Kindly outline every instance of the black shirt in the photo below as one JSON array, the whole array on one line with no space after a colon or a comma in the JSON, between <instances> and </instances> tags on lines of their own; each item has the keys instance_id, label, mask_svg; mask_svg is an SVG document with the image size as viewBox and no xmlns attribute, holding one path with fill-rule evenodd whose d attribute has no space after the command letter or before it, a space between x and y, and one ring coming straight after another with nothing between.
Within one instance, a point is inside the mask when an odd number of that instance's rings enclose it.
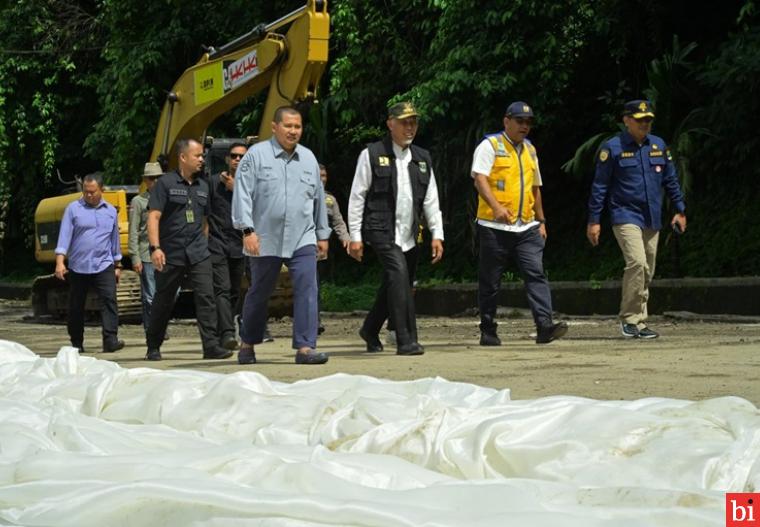
<instances>
[{"instance_id":1,"label":"black shirt","mask_svg":"<svg viewBox=\"0 0 760 527\"><path fill-rule=\"evenodd\" d=\"M159 242L168 264L177 266L192 265L209 258L208 241L203 232L203 218L209 214L208 195L208 185L205 181L196 178L190 185L175 171L171 171L159 178L150 194L149 210L157 210L162 212L159 224Z\"/></svg>"},{"instance_id":2,"label":"black shirt","mask_svg":"<svg viewBox=\"0 0 760 527\"><path fill-rule=\"evenodd\" d=\"M210 252L217 255L222 255L228 258L242 258L242 233L233 227L231 215L231 208L233 192L227 189L219 174L213 174L209 181L210 213L208 218L209 224L209 239L208 243Z\"/></svg>"}]
</instances>

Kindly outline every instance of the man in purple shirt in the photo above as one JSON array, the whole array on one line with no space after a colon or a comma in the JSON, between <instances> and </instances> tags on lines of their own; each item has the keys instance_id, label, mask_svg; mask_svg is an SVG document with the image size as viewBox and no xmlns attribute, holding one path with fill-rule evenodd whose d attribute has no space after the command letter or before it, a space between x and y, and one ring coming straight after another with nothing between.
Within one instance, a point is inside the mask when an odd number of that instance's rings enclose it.
<instances>
[{"instance_id":1,"label":"man in purple shirt","mask_svg":"<svg viewBox=\"0 0 760 527\"><path fill-rule=\"evenodd\" d=\"M94 287L100 300L102 325L103 352L115 352L124 347L124 341L118 339L118 316L116 296L116 285L120 275L121 256L117 211L113 206L102 199L103 182L100 174L86 175L83 181L83 197L67 205L63 216L56 250L56 278L70 282L67 329L73 346L83 353L84 327L84 311L87 292L90 286ZM64 263L67 258L69 269Z\"/></svg>"}]
</instances>

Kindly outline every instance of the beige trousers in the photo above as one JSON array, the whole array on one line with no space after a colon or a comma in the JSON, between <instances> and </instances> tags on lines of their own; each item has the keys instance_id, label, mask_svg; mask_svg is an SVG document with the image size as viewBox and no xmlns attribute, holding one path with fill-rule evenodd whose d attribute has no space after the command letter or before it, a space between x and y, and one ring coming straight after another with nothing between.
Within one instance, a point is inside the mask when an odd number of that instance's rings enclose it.
<instances>
[{"instance_id":1,"label":"beige trousers","mask_svg":"<svg viewBox=\"0 0 760 527\"><path fill-rule=\"evenodd\" d=\"M613 231L624 257L625 266L622 284L622 294L619 317L622 323L629 324L635 324L640 329L646 326L645 322L648 316L647 303L649 296L649 285L654 275L655 269L659 231L650 229L643 229L636 225L630 224L613 225Z\"/></svg>"}]
</instances>

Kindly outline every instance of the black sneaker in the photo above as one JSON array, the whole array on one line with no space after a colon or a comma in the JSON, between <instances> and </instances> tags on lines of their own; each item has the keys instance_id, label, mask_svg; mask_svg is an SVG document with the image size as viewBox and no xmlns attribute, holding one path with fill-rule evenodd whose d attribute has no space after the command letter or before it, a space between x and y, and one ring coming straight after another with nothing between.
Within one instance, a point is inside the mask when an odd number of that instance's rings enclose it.
<instances>
[{"instance_id":1,"label":"black sneaker","mask_svg":"<svg viewBox=\"0 0 760 527\"><path fill-rule=\"evenodd\" d=\"M568 330L568 325L564 322L559 322L548 326L537 329L536 344L546 344L560 338L566 334Z\"/></svg>"},{"instance_id":2,"label":"black sneaker","mask_svg":"<svg viewBox=\"0 0 760 527\"><path fill-rule=\"evenodd\" d=\"M102 350L103 353L112 353L120 350L124 348L125 344L124 340L117 340L116 342L108 344L104 343Z\"/></svg>"},{"instance_id":3,"label":"black sneaker","mask_svg":"<svg viewBox=\"0 0 760 527\"><path fill-rule=\"evenodd\" d=\"M659 334L653 330L647 327L638 330L638 337L644 339L652 339L656 338L660 335Z\"/></svg>"},{"instance_id":4,"label":"black sneaker","mask_svg":"<svg viewBox=\"0 0 760 527\"><path fill-rule=\"evenodd\" d=\"M621 331L623 336L627 338L639 338L639 330L635 324L629 324L621 323Z\"/></svg>"},{"instance_id":5,"label":"black sneaker","mask_svg":"<svg viewBox=\"0 0 760 527\"><path fill-rule=\"evenodd\" d=\"M491 333L492 332L481 332L480 340L479 344L482 346L501 346L502 342L498 336L495 332Z\"/></svg>"},{"instance_id":6,"label":"black sneaker","mask_svg":"<svg viewBox=\"0 0 760 527\"><path fill-rule=\"evenodd\" d=\"M230 357L233 355L233 351L222 348L218 347L211 350L203 352L203 359L225 359Z\"/></svg>"},{"instance_id":7,"label":"black sneaker","mask_svg":"<svg viewBox=\"0 0 760 527\"><path fill-rule=\"evenodd\" d=\"M157 348L148 348L145 360L152 361L158 361L162 360L161 354L159 349Z\"/></svg>"},{"instance_id":8,"label":"black sneaker","mask_svg":"<svg viewBox=\"0 0 760 527\"><path fill-rule=\"evenodd\" d=\"M366 345L366 351L371 353L375 353L382 352L384 348L382 343L377 335L370 335L363 327L359 331L359 335L361 339L365 341Z\"/></svg>"},{"instance_id":9,"label":"black sneaker","mask_svg":"<svg viewBox=\"0 0 760 527\"><path fill-rule=\"evenodd\" d=\"M397 348L397 355L408 356L420 355L424 354L424 347L416 342L406 344L398 345Z\"/></svg>"},{"instance_id":10,"label":"black sneaker","mask_svg":"<svg viewBox=\"0 0 760 527\"><path fill-rule=\"evenodd\" d=\"M237 339L233 335L229 335L223 339L222 343L222 347L228 350L237 350L239 346Z\"/></svg>"}]
</instances>

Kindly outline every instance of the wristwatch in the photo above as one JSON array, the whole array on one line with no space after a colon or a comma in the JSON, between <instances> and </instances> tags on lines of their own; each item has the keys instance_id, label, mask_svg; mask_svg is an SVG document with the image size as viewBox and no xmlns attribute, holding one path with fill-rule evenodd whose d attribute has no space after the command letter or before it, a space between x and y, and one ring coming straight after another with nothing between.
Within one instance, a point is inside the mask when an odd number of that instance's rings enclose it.
<instances>
[{"instance_id":1,"label":"wristwatch","mask_svg":"<svg viewBox=\"0 0 760 527\"><path fill-rule=\"evenodd\" d=\"M161 247L157 245L156 246L152 245L149 245L149 252L152 254L154 251L162 249L161 248Z\"/></svg>"},{"instance_id":2,"label":"wristwatch","mask_svg":"<svg viewBox=\"0 0 760 527\"><path fill-rule=\"evenodd\" d=\"M545 218L543 219L539 219L535 220L537 221L541 224L546 224L546 220Z\"/></svg>"},{"instance_id":3,"label":"wristwatch","mask_svg":"<svg viewBox=\"0 0 760 527\"><path fill-rule=\"evenodd\" d=\"M255 232L253 228L245 227L247 228L242 229L242 232L244 237Z\"/></svg>"}]
</instances>

